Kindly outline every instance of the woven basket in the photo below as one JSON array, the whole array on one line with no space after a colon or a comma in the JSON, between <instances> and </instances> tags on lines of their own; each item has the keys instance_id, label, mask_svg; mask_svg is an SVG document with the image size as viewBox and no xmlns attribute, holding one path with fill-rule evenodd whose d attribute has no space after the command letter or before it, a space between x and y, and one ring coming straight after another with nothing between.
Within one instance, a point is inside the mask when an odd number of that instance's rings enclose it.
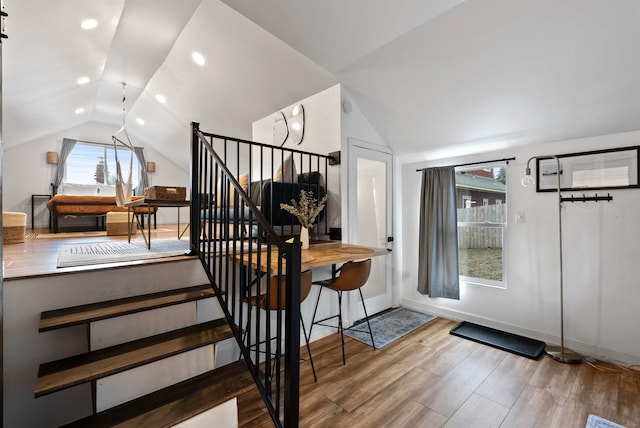
<instances>
[{"instance_id":1,"label":"woven basket","mask_svg":"<svg viewBox=\"0 0 640 428\"><path fill-rule=\"evenodd\" d=\"M146 199L154 200L175 201L182 201L186 200L186 187L178 187L156 186L151 186L153 187L145 188L144 195Z\"/></svg>"},{"instance_id":2,"label":"woven basket","mask_svg":"<svg viewBox=\"0 0 640 428\"><path fill-rule=\"evenodd\" d=\"M22 243L25 241L26 215L25 213L13 212L3 212L3 245Z\"/></svg>"},{"instance_id":3,"label":"woven basket","mask_svg":"<svg viewBox=\"0 0 640 428\"><path fill-rule=\"evenodd\" d=\"M108 212L106 218L106 231L108 236L128 235L129 231L128 222L129 217L129 213L113 212ZM135 235L137 232L137 225L133 216L131 216L132 226L132 235Z\"/></svg>"}]
</instances>

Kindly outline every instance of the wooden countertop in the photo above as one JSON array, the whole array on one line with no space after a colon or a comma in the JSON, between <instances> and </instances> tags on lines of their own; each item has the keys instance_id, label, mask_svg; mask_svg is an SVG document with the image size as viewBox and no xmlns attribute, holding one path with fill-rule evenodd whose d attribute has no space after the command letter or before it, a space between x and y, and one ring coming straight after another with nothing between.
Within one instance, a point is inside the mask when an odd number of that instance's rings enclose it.
<instances>
[{"instance_id":1,"label":"wooden countertop","mask_svg":"<svg viewBox=\"0 0 640 428\"><path fill-rule=\"evenodd\" d=\"M312 243L307 250L301 250L302 265L301 267L303 271L309 269L343 263L354 260L363 259L389 254L390 253L387 249L350 244L334 241ZM263 250L262 252L255 252L251 254L251 266L262 271L268 271L266 254ZM273 249L271 259L271 272L277 272L278 265L277 249ZM241 256L236 254L236 260L241 261L246 265L249 260L249 254L246 253ZM260 268L258 265L258 255L260 258ZM283 262L283 270L286 266Z\"/></svg>"}]
</instances>

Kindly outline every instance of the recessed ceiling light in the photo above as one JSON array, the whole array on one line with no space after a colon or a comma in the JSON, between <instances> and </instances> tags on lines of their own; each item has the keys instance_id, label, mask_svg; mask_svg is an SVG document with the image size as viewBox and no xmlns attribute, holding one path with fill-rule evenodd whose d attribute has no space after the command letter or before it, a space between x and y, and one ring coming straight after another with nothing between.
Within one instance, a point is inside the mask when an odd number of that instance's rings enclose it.
<instances>
[{"instance_id":1,"label":"recessed ceiling light","mask_svg":"<svg viewBox=\"0 0 640 428\"><path fill-rule=\"evenodd\" d=\"M75 114L79 115L80 114L84 113L85 112L85 108L80 107L75 109Z\"/></svg>"},{"instance_id":2,"label":"recessed ceiling light","mask_svg":"<svg viewBox=\"0 0 640 428\"><path fill-rule=\"evenodd\" d=\"M155 98L158 102L162 104L166 104L166 100L167 101L165 96L161 94L157 94L156 93Z\"/></svg>"},{"instance_id":3,"label":"recessed ceiling light","mask_svg":"<svg viewBox=\"0 0 640 428\"><path fill-rule=\"evenodd\" d=\"M145 125L145 121L141 118L136 118L136 121L139 125L143 126Z\"/></svg>"},{"instance_id":4,"label":"recessed ceiling light","mask_svg":"<svg viewBox=\"0 0 640 428\"><path fill-rule=\"evenodd\" d=\"M95 29L98 25L98 21L95 19L90 18L92 19L87 19L81 22L81 28L85 30L90 30Z\"/></svg>"},{"instance_id":5,"label":"recessed ceiling light","mask_svg":"<svg viewBox=\"0 0 640 428\"><path fill-rule=\"evenodd\" d=\"M82 85L86 84L90 82L90 78L86 76L82 76L77 79L77 83L78 85Z\"/></svg>"},{"instance_id":6,"label":"recessed ceiling light","mask_svg":"<svg viewBox=\"0 0 640 428\"><path fill-rule=\"evenodd\" d=\"M198 65L203 66L205 63L206 62L204 56L200 53L196 51L195 50L192 54L192 58L194 62Z\"/></svg>"}]
</instances>

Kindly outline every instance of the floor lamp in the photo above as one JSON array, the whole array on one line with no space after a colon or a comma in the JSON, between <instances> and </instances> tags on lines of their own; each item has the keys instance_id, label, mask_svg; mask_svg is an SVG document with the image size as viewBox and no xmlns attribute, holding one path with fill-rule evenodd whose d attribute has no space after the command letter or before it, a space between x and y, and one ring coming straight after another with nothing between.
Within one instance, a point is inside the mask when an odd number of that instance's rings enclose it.
<instances>
[{"instance_id":1,"label":"floor lamp","mask_svg":"<svg viewBox=\"0 0 640 428\"><path fill-rule=\"evenodd\" d=\"M522 186L528 187L534 184L535 180L531 175L530 162L534 159L540 160L551 159L555 159L557 164L557 172L556 170L557 179L558 209L559 253L559 270L560 274L559 278L560 294L560 346L552 345L546 345L545 350L546 354L558 361L565 363L577 363L581 362L582 358L578 353L564 346L564 321L563 298L563 264L562 229L562 207L561 184L561 176L560 161L558 157L554 156L534 156L527 160L525 177L522 180Z\"/></svg>"}]
</instances>

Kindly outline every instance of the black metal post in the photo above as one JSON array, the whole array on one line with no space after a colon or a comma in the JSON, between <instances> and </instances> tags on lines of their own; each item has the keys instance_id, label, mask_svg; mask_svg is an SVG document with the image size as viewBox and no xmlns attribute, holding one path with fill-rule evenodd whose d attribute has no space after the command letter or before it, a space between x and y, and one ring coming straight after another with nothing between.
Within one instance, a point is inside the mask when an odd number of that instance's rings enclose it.
<instances>
[{"instance_id":1,"label":"black metal post","mask_svg":"<svg viewBox=\"0 0 640 428\"><path fill-rule=\"evenodd\" d=\"M191 160L192 158L190 175L191 179L191 190L190 229L190 246L189 255L195 255L197 252L198 241L200 229L200 205L199 178L200 170L199 166L200 152L199 148L200 144L198 135L199 127L199 123L195 122L191 122L191 129L192 140L191 149Z\"/></svg>"},{"instance_id":2,"label":"black metal post","mask_svg":"<svg viewBox=\"0 0 640 428\"><path fill-rule=\"evenodd\" d=\"M285 322L285 378L284 401L284 426L293 428L298 427L299 417L300 347L300 296L301 274L301 242L296 238L293 243L286 245L286 304L287 308Z\"/></svg>"}]
</instances>

